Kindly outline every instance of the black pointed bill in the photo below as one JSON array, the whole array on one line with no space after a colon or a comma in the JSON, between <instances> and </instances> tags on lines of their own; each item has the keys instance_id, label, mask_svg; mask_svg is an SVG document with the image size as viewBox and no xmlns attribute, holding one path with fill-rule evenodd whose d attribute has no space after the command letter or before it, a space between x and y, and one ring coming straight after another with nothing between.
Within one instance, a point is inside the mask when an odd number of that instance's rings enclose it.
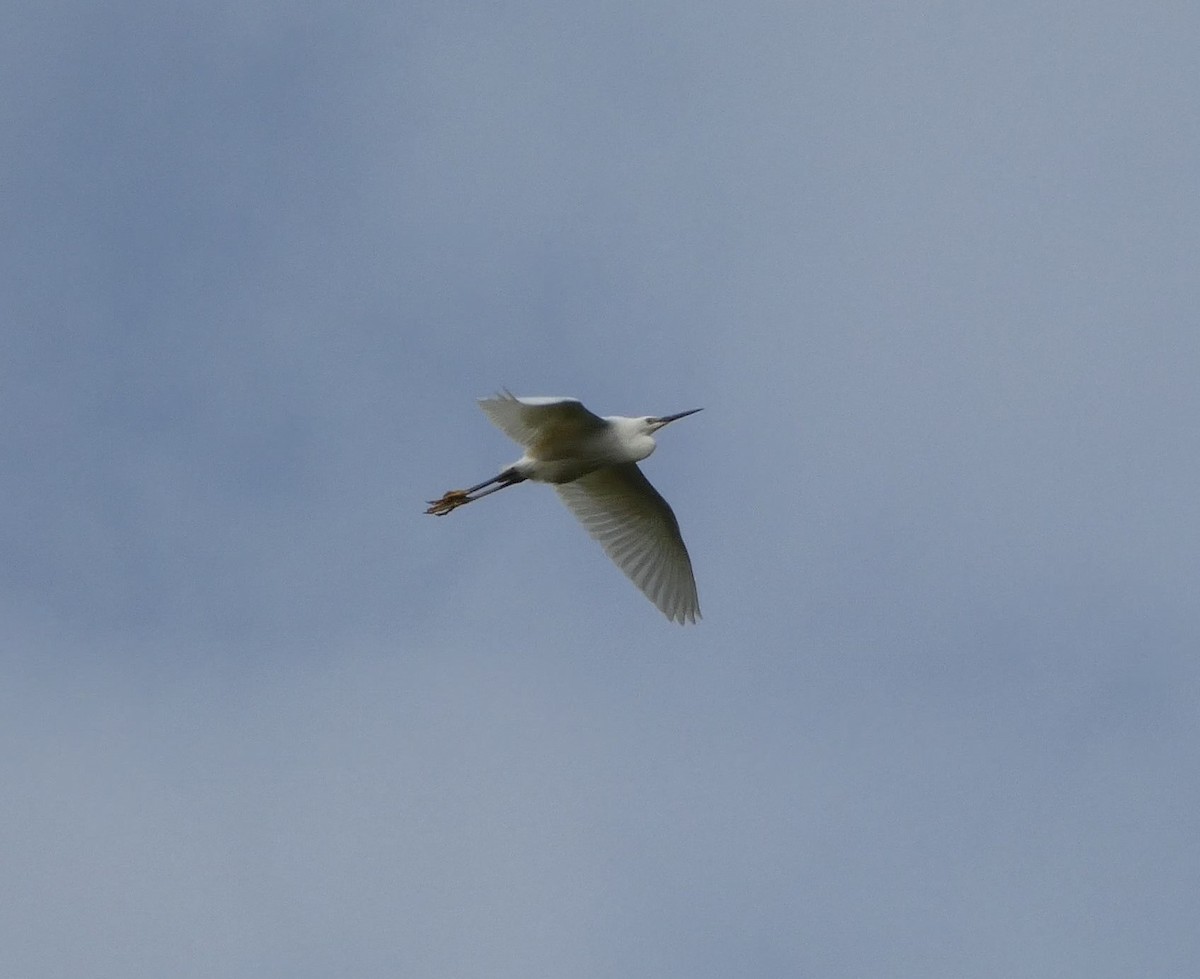
<instances>
[{"instance_id":1,"label":"black pointed bill","mask_svg":"<svg viewBox=\"0 0 1200 979\"><path fill-rule=\"evenodd\" d=\"M674 421L696 413L704 409L697 408L670 415L657 418L658 427L661 427Z\"/></svg>"}]
</instances>

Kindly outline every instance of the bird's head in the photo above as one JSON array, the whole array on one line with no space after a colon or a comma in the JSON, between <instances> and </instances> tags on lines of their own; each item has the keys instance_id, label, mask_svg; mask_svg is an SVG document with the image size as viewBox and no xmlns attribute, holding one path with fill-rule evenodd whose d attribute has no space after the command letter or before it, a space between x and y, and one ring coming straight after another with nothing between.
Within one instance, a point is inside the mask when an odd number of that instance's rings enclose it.
<instances>
[{"instance_id":1,"label":"bird's head","mask_svg":"<svg viewBox=\"0 0 1200 979\"><path fill-rule=\"evenodd\" d=\"M671 422L694 413L702 409L694 409L667 416L625 417L616 416L606 419L614 428L623 447L622 452L627 455L628 461L641 461L654 452L656 446L654 434Z\"/></svg>"}]
</instances>

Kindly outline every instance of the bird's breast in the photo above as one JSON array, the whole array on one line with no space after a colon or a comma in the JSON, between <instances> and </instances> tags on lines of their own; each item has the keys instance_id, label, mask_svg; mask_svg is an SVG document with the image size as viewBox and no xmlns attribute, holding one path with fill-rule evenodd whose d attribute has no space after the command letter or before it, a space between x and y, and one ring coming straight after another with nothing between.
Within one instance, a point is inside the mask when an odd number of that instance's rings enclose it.
<instances>
[{"instance_id":1,"label":"bird's breast","mask_svg":"<svg viewBox=\"0 0 1200 979\"><path fill-rule=\"evenodd\" d=\"M586 438L571 440L546 438L530 445L517 467L528 479L551 483L568 483L599 469L641 461L654 451L655 441L647 435L634 434L611 427Z\"/></svg>"}]
</instances>

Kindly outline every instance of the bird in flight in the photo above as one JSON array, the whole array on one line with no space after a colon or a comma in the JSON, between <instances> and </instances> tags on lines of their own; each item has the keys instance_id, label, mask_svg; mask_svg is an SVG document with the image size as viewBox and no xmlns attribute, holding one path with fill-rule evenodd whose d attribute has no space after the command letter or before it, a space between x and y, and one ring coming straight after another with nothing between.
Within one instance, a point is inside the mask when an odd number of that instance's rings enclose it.
<instances>
[{"instance_id":1,"label":"bird in flight","mask_svg":"<svg viewBox=\"0 0 1200 979\"><path fill-rule=\"evenodd\" d=\"M426 514L443 516L468 503L527 480L552 484L562 500L621 570L671 620L682 624L695 621L701 615L691 563L673 510L636 465L656 449L654 434L670 423L702 409L655 417L596 416L577 399L557 397L515 397L506 391L478 402L491 421L524 449L524 455L493 478L464 490L450 490L429 505Z\"/></svg>"}]
</instances>

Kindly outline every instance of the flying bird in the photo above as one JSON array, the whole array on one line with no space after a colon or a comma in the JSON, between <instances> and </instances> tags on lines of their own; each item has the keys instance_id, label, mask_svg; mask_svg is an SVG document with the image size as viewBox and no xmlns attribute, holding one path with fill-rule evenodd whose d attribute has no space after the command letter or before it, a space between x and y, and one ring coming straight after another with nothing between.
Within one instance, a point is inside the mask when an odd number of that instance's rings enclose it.
<instances>
[{"instance_id":1,"label":"flying bird","mask_svg":"<svg viewBox=\"0 0 1200 979\"><path fill-rule=\"evenodd\" d=\"M464 490L449 490L438 500L430 502L427 514L443 516L468 503L527 480L552 484L564 503L622 571L672 622L694 622L701 615L691 563L673 510L636 465L656 450L654 434L670 423L702 409L655 417L596 416L577 399L558 397L515 397L507 391L479 401L481 408L498 428L524 448L524 455L493 478Z\"/></svg>"}]
</instances>

